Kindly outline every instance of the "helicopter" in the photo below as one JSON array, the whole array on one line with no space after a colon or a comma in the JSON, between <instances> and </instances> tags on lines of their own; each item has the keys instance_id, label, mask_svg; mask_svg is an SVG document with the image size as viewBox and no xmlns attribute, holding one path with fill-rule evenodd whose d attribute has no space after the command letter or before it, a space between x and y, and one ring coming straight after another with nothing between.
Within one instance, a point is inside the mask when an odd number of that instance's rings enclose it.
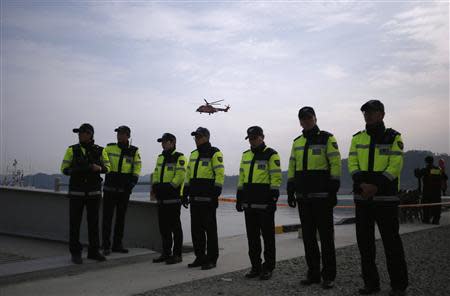
<instances>
[{"instance_id":1,"label":"helicopter","mask_svg":"<svg viewBox=\"0 0 450 296\"><path fill-rule=\"evenodd\" d=\"M220 102L224 101L225 100L220 100L209 103L205 98L204 100L206 104L204 105L199 106L196 111L196 112L203 113L207 113L210 115L213 113L220 112L218 111L228 112L228 111L230 108L229 104L224 107L226 108L222 108L214 107L214 105L216 105Z\"/></svg>"}]
</instances>

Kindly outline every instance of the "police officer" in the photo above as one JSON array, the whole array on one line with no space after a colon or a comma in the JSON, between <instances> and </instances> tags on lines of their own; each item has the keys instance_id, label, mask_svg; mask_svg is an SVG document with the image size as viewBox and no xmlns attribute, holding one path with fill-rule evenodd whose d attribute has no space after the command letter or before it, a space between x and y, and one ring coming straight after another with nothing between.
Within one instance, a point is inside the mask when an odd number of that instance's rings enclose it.
<instances>
[{"instance_id":1,"label":"police officer","mask_svg":"<svg viewBox=\"0 0 450 296\"><path fill-rule=\"evenodd\" d=\"M383 242L391 287L390 295L405 295L405 291L408 285L408 275L402 242L399 233L398 209L399 201L398 194L400 174L403 166L403 143L400 133L390 128L386 128L383 121L385 113L383 104L378 100L370 100L361 107L366 124L366 129L355 134L352 139L348 161L348 168L353 180L354 199L356 206L356 229L357 241L361 256L362 274L364 282L364 286L358 293L365 295L376 293L380 290L380 281L375 260L376 249L374 232L376 221Z\"/></svg>"},{"instance_id":2,"label":"police officer","mask_svg":"<svg viewBox=\"0 0 450 296\"><path fill-rule=\"evenodd\" d=\"M210 134L207 128L200 127L190 134L194 137L197 148L191 153L187 169L184 191L183 204L190 203L191 223L191 231L193 244L196 257L195 261L188 265L189 268L201 266L204 271L215 267L219 255L216 214L216 209L218 206L218 198L221 193L224 180L224 168L222 152L217 148L210 145ZM207 251L205 255L205 247Z\"/></svg>"},{"instance_id":3,"label":"police officer","mask_svg":"<svg viewBox=\"0 0 450 296\"><path fill-rule=\"evenodd\" d=\"M423 187L422 204L435 203L441 203L441 193L442 183L445 182L445 176L440 168L433 164L434 161L433 156L427 156L425 159L426 167L419 170L416 174L416 176L422 179ZM439 222L441 214L441 206L439 205L437 206L427 206L423 207L423 217L422 221L425 223L430 223L430 218L433 224L439 225Z\"/></svg>"},{"instance_id":4,"label":"police officer","mask_svg":"<svg viewBox=\"0 0 450 296\"><path fill-rule=\"evenodd\" d=\"M105 261L106 259L99 251L99 231L98 227L99 213L99 209L101 197L101 184L102 180L100 174L109 172L110 165L107 153L103 148L95 144L93 139L94 129L91 124L85 123L78 128L73 129L73 133L78 133L79 143L71 146L67 148L61 167L62 173L70 177L68 194L69 200L70 239L69 246L72 257L72 262L76 264L82 264L82 246L79 241L80 227L84 206L87 210L88 232L89 241L88 254L88 258L100 261Z\"/></svg>"},{"instance_id":5,"label":"police officer","mask_svg":"<svg viewBox=\"0 0 450 296\"><path fill-rule=\"evenodd\" d=\"M181 193L183 189L187 163L185 156L181 153L176 151L176 138L173 134L165 133L156 141L161 143L163 150L162 154L158 156L155 169L152 176L152 188L151 195L156 198L158 205L158 215L160 232L162 239L163 251L160 257L154 259L153 263L165 262L168 264L175 264L182 261L182 255L183 233L180 219L181 199Z\"/></svg>"},{"instance_id":6,"label":"police officer","mask_svg":"<svg viewBox=\"0 0 450 296\"><path fill-rule=\"evenodd\" d=\"M301 135L295 139L292 148L289 164L287 189L289 206L294 207L299 203L298 207L308 270L306 278L301 281L302 286L321 282L321 276L323 280L322 286L325 290L333 287L336 274L336 264L334 238L334 229L333 208L337 202L337 192L340 186L341 166L341 157L335 137L330 133L319 129L315 112L312 107L305 106L299 110L298 117L303 130ZM322 256L322 272L320 268L320 252L316 236L317 230L320 237Z\"/></svg>"},{"instance_id":7,"label":"police officer","mask_svg":"<svg viewBox=\"0 0 450 296\"><path fill-rule=\"evenodd\" d=\"M103 213L102 234L104 255L109 255L111 252L111 242L110 240L113 216L115 211L115 222L112 252L128 253L128 249L124 248L122 241L124 232L125 218L127 207L132 190L137 183L141 170L141 158L137 147L131 145L129 140L131 133L130 127L124 126L120 126L114 130L117 134L117 143L109 143L105 149L111 162L111 169L106 175L104 187Z\"/></svg>"},{"instance_id":8,"label":"police officer","mask_svg":"<svg viewBox=\"0 0 450 296\"><path fill-rule=\"evenodd\" d=\"M279 195L279 189L282 180L279 154L274 150L266 146L264 142L264 136L262 128L258 126L253 126L247 129L247 135L251 148L243 153L240 168L237 196L236 209L240 212L245 211L245 218L246 228L249 250L249 255L252 267L250 271L244 277L251 278L259 277L262 280L269 280L275 267L276 258L275 235L275 227L274 216ZM264 242L264 259L265 261L262 265L261 254L261 245L260 236L262 235Z\"/></svg>"}]
</instances>

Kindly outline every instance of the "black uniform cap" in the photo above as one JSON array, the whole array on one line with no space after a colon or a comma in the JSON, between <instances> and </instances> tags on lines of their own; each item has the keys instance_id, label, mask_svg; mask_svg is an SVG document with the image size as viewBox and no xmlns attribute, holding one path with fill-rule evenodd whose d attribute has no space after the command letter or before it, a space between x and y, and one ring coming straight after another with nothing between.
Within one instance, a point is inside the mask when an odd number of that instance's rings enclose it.
<instances>
[{"instance_id":1,"label":"black uniform cap","mask_svg":"<svg viewBox=\"0 0 450 296\"><path fill-rule=\"evenodd\" d=\"M164 133L161 138L159 138L158 137L157 142L170 141L176 141L176 137L173 134L169 133Z\"/></svg>"},{"instance_id":2,"label":"black uniform cap","mask_svg":"<svg viewBox=\"0 0 450 296\"><path fill-rule=\"evenodd\" d=\"M208 138L210 137L210 133L208 129L203 127L198 127L197 130L192 132L191 135L191 136L195 136L200 135L205 137Z\"/></svg>"},{"instance_id":3,"label":"black uniform cap","mask_svg":"<svg viewBox=\"0 0 450 296\"><path fill-rule=\"evenodd\" d=\"M131 133L131 131L129 127L124 125L123 125L121 126L120 126L113 131L118 132L124 132L128 134L129 136Z\"/></svg>"},{"instance_id":4,"label":"black uniform cap","mask_svg":"<svg viewBox=\"0 0 450 296\"><path fill-rule=\"evenodd\" d=\"M247 129L247 137L245 137L246 141L250 136L264 136L262 127L257 126L252 126Z\"/></svg>"},{"instance_id":5,"label":"black uniform cap","mask_svg":"<svg viewBox=\"0 0 450 296\"><path fill-rule=\"evenodd\" d=\"M308 106L305 106L301 108L298 113L298 118L300 119L311 116L316 116L315 112L313 108Z\"/></svg>"},{"instance_id":6,"label":"black uniform cap","mask_svg":"<svg viewBox=\"0 0 450 296\"><path fill-rule=\"evenodd\" d=\"M378 100L370 100L361 106L360 110L364 112L367 111L379 111L384 113L384 106L382 102Z\"/></svg>"},{"instance_id":7,"label":"black uniform cap","mask_svg":"<svg viewBox=\"0 0 450 296\"><path fill-rule=\"evenodd\" d=\"M88 123L84 123L78 128L74 128L73 131L75 133L85 132L89 133L93 135L94 133L94 129L92 125Z\"/></svg>"}]
</instances>

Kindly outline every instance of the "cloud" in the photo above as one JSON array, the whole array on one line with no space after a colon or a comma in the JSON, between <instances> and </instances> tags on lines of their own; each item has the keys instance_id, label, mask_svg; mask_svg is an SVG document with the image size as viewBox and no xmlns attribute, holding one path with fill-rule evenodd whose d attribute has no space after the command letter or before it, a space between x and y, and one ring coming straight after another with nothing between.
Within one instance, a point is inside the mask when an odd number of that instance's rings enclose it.
<instances>
[{"instance_id":1,"label":"cloud","mask_svg":"<svg viewBox=\"0 0 450 296\"><path fill-rule=\"evenodd\" d=\"M370 80L373 85L382 86L392 86L406 83L413 84L428 84L431 86L435 86L439 85L448 86L449 80L448 72L449 64L449 11L448 4L435 2L416 6L405 11L398 13L381 27L387 35L385 41L387 46L384 57L389 58L394 62L383 70L376 69L372 71L372 75Z\"/></svg>"},{"instance_id":2,"label":"cloud","mask_svg":"<svg viewBox=\"0 0 450 296\"><path fill-rule=\"evenodd\" d=\"M344 70L343 68L338 65L333 64L329 64L322 69L321 72L322 73L329 77L333 79L341 79L347 77L348 75Z\"/></svg>"}]
</instances>

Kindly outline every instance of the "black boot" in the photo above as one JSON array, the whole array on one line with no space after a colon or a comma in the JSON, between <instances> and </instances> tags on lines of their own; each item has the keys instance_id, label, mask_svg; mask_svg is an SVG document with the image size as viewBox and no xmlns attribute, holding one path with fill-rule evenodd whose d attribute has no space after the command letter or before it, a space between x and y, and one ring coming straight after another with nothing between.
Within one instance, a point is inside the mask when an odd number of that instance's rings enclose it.
<instances>
[{"instance_id":1,"label":"black boot","mask_svg":"<svg viewBox=\"0 0 450 296\"><path fill-rule=\"evenodd\" d=\"M101 254L102 253L96 252L94 253L88 254L87 258L90 259L95 260L101 262L106 261L106 257Z\"/></svg>"},{"instance_id":2,"label":"black boot","mask_svg":"<svg viewBox=\"0 0 450 296\"><path fill-rule=\"evenodd\" d=\"M245 277L250 279L251 278L255 278L260 276L261 272L261 270L256 268L252 268L249 272L245 274Z\"/></svg>"},{"instance_id":3,"label":"black boot","mask_svg":"<svg viewBox=\"0 0 450 296\"><path fill-rule=\"evenodd\" d=\"M182 262L182 257L180 256L173 256L169 257L166 261L166 264L170 265L172 264L176 264Z\"/></svg>"},{"instance_id":4,"label":"black boot","mask_svg":"<svg viewBox=\"0 0 450 296\"><path fill-rule=\"evenodd\" d=\"M204 262L203 261L205 260L203 260L198 257L196 257L196 258L192 263L188 264L188 268L193 268L202 266Z\"/></svg>"},{"instance_id":5,"label":"black boot","mask_svg":"<svg viewBox=\"0 0 450 296\"><path fill-rule=\"evenodd\" d=\"M154 263L159 263L164 262L171 257L168 255L163 254L161 255L157 258L155 258L151 261Z\"/></svg>"},{"instance_id":6,"label":"black boot","mask_svg":"<svg viewBox=\"0 0 450 296\"><path fill-rule=\"evenodd\" d=\"M82 264L83 262L82 258L80 254L72 254L71 257L71 261L75 264Z\"/></svg>"}]
</instances>

